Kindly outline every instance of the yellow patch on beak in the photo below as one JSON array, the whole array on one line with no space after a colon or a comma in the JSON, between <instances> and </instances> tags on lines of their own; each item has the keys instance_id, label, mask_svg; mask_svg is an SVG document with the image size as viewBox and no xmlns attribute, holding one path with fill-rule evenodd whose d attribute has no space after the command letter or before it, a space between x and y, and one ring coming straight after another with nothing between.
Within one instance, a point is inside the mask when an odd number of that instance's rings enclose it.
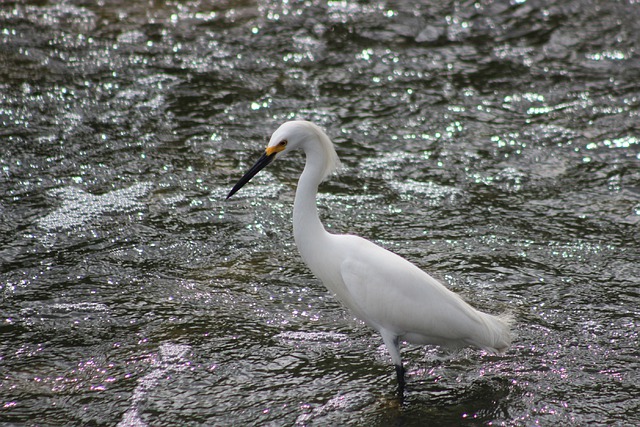
<instances>
[{"instance_id":1,"label":"yellow patch on beak","mask_svg":"<svg viewBox=\"0 0 640 427\"><path fill-rule=\"evenodd\" d=\"M283 151L285 147L285 145L277 144L279 145L271 146L267 147L265 151L267 156L270 156L279 152Z\"/></svg>"}]
</instances>

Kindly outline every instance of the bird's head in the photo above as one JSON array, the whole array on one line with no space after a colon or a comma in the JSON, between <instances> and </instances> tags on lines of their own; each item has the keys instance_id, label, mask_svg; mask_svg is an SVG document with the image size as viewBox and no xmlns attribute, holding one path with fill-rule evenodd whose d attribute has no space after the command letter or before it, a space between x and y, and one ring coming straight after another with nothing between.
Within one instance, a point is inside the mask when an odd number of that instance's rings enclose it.
<instances>
[{"instance_id":1,"label":"bird's head","mask_svg":"<svg viewBox=\"0 0 640 427\"><path fill-rule=\"evenodd\" d=\"M244 175L236 184L228 194L227 200L248 182L261 170L271 163L277 157L299 148L306 149L303 144L313 144L322 148L320 151L324 154L326 166L323 174L323 178L329 175L337 166L339 162L332 143L323 131L318 127L310 122L300 120L298 121L290 121L283 124L273 133L267 146L261 157Z\"/></svg>"}]
</instances>

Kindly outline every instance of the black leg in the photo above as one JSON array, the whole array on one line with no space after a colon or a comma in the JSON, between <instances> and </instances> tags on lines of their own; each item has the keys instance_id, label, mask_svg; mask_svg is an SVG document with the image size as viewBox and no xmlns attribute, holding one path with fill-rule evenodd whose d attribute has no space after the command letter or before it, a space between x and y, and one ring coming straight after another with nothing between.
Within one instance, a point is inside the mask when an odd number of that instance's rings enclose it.
<instances>
[{"instance_id":1,"label":"black leg","mask_svg":"<svg viewBox=\"0 0 640 427\"><path fill-rule=\"evenodd\" d=\"M396 375L397 373L398 389L398 394L401 399L403 398L405 386L405 368L401 365L395 365Z\"/></svg>"}]
</instances>

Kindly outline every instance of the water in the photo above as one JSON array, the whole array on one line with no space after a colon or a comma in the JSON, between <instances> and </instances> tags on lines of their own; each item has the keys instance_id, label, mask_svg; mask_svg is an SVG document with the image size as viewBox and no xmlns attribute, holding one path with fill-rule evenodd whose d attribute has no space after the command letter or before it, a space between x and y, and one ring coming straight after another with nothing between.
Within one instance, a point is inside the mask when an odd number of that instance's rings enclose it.
<instances>
[{"instance_id":1,"label":"water","mask_svg":"<svg viewBox=\"0 0 640 427\"><path fill-rule=\"evenodd\" d=\"M133 426L194 425L639 425L640 130L639 4L633 0L616 2L579 1L381 2L229 2L5 2L0 5L0 291L0 421L7 425L106 425ZM272 130L288 118L309 118L325 128L336 144L344 168L320 189L321 214L329 229L362 235L414 261L485 311L515 311L517 339L505 356L404 346L409 388L402 406L396 399L393 367L378 335L350 316L309 273L296 252L291 233L291 202L302 159L299 155L277 162L226 203L223 197L263 148Z\"/></svg>"}]
</instances>

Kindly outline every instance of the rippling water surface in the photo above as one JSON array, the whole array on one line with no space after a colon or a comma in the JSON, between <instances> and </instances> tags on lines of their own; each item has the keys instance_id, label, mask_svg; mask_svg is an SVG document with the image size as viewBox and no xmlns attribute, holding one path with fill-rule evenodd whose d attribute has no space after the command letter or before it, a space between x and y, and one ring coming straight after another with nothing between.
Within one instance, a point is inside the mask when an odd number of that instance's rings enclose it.
<instances>
[{"instance_id":1,"label":"rippling water surface","mask_svg":"<svg viewBox=\"0 0 640 427\"><path fill-rule=\"evenodd\" d=\"M44 1L0 3L0 421L9 425L108 425L131 426L226 425L639 425L640 187L640 4L636 1L459 1L453 2L257 1ZM395 399L395 376L380 337L348 314L304 266L293 243L290 218L293 193L303 158L294 155L271 166L228 202L225 193L261 152L271 132L285 119L311 119L328 131L344 164L339 174L320 188L321 215L330 230L360 234L412 260L484 311L515 313L517 339L505 355L404 346L409 389L402 405Z\"/></svg>"}]
</instances>

